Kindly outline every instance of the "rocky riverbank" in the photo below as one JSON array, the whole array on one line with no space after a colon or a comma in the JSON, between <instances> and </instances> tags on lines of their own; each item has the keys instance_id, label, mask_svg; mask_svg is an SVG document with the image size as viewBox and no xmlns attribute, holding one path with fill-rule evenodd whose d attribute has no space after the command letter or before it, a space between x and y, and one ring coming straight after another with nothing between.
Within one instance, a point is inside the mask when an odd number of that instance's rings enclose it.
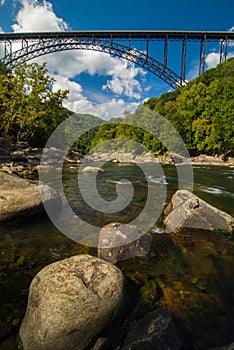
<instances>
[{"instance_id":1,"label":"rocky riverbank","mask_svg":"<svg viewBox=\"0 0 234 350\"><path fill-rule=\"evenodd\" d=\"M147 163L174 164L182 164L188 162L193 165L210 165L234 167L234 158L230 157L201 155L189 159L185 159L177 154L168 154L155 157L149 151L142 154L137 154L134 152L127 153L119 152L115 152L110 154L104 153L97 153L89 154L84 156L77 152L69 151L65 158L65 163L72 168L77 166L81 163L87 163L87 164L110 161L116 163L135 163L140 164ZM49 150L40 148L33 148L26 142L21 142L17 144L11 144L5 138L0 138L0 169L9 173L18 175L27 178L37 178L42 155L43 152L47 154L47 159L44 159L44 165L48 164L49 165L53 164L54 158L61 155L61 150L53 148Z\"/></svg>"},{"instance_id":2,"label":"rocky riverbank","mask_svg":"<svg viewBox=\"0 0 234 350\"><path fill-rule=\"evenodd\" d=\"M232 157L216 156L200 155L196 157L191 157L191 161L192 165L210 165L225 166L234 167L234 158Z\"/></svg>"},{"instance_id":3,"label":"rocky riverbank","mask_svg":"<svg viewBox=\"0 0 234 350\"><path fill-rule=\"evenodd\" d=\"M208 165L227 166L234 167L234 157L215 156L201 155L194 157L188 158L184 158L177 154L169 154L158 156L153 156L150 152L146 152L140 155L136 154L133 152L127 153L119 152L115 152L110 154L104 153L96 153L85 156L85 162L94 162L111 161L117 163L151 163L149 162L164 164L182 164L189 163L193 165Z\"/></svg>"},{"instance_id":4,"label":"rocky riverbank","mask_svg":"<svg viewBox=\"0 0 234 350\"><path fill-rule=\"evenodd\" d=\"M62 153L60 150L52 148L51 150L40 148L34 148L30 146L27 142L21 142L17 144L12 144L4 138L0 138L0 169L10 174L14 174L26 178L37 178L38 176L39 168L43 151L46 155L43 164L48 166L52 164L56 161L54 157L59 157ZM77 152L70 151L65 158L65 163L73 165L79 164L83 158L82 155Z\"/></svg>"}]
</instances>

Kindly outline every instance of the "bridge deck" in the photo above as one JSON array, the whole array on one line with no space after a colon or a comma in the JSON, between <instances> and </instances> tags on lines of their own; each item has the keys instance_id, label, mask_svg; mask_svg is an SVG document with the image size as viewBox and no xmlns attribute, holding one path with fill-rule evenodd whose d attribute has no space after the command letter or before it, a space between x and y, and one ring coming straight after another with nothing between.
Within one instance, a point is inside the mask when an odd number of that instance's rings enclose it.
<instances>
[{"instance_id":1,"label":"bridge deck","mask_svg":"<svg viewBox=\"0 0 234 350\"><path fill-rule=\"evenodd\" d=\"M201 40L205 37L207 41L220 40L234 40L234 32L214 31L179 31L163 30L165 31L157 30L101 30L87 30L85 31L76 31L54 32L30 32L22 33L24 32L14 33L0 33L0 41L13 40L36 40L41 39L70 38L87 38L108 39L133 39L137 40L142 39L153 39L162 40L166 38L173 40L181 40L185 38L192 41Z\"/></svg>"}]
</instances>

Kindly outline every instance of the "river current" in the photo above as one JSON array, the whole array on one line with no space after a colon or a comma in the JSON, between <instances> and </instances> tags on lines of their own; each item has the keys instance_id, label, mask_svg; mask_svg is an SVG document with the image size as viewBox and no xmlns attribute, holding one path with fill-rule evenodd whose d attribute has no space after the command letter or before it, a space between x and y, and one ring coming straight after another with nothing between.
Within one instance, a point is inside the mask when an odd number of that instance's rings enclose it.
<instances>
[{"instance_id":1,"label":"river current","mask_svg":"<svg viewBox=\"0 0 234 350\"><path fill-rule=\"evenodd\" d=\"M231 330L233 326L233 290L234 286L233 279L234 267L231 257L223 257L219 261L214 246L221 245L222 254L228 250L218 236L212 236L212 252L207 253L211 246L210 240L205 253L200 253L200 248L195 252L193 247L198 247L203 236L199 233L194 239L192 248L184 245L182 249L183 257L174 243L170 245L166 236L161 234L163 230L162 217L163 210L178 187L178 179L176 166L166 165L155 171L152 164L144 165L144 171L135 165L106 163L104 166L105 172L97 175L89 174L81 174L81 179L83 190L87 195L83 196L80 192L77 180L78 172L76 167L65 167L63 174L63 187L67 200L73 211L73 217L66 216L66 210L59 220L69 233L65 235L56 228L46 216L26 222L10 222L0 227L1 240L0 245L0 312L1 316L0 349L17 349L17 334L27 305L28 288L33 277L44 266L54 261L77 254L87 253L96 255L96 249L98 234L101 227L110 222L133 222L143 213L141 220L148 223L158 237L159 246L158 250L168 248L168 252L163 254L162 266L159 259L155 265L156 253L152 253L148 260L141 259L139 263L125 261L122 268L126 275L138 284L139 269L143 268L141 273L144 282L139 282L140 290L149 284L151 286L159 282L160 288L166 288L166 281L172 278L174 285L173 290L186 288L180 284L186 284L187 293L195 296L202 283L202 289L207 289L205 295L214 294L222 299L228 300L227 309L230 315L226 316L216 322L210 308L207 315L211 312L213 323L207 331L207 335L203 335L203 329L198 327L196 331L201 338L210 335L208 339L197 343L188 349L207 349L211 346L221 345L232 341ZM193 166L194 175L193 188L194 193L212 205L234 216L234 168L217 166ZM92 207L92 191L96 190L103 199L103 203L116 201L119 192L128 203L128 197L132 187L131 202L118 211L105 212L105 207L99 206L97 210ZM155 301L149 300L142 304L144 293L142 292L141 308L155 307ZM144 213L148 193L153 193L152 200L153 206L149 205L148 211ZM194 339L194 333L190 334L185 326L184 334L186 339ZM209 281L213 280L211 287L198 276L209 276ZM83 223L77 227L73 220L78 215ZM213 275L207 270L208 262L214 264ZM90 178L96 181L96 189L90 185ZM179 235L173 238L175 242L182 239ZM185 187L191 188L192 183L184 183ZM211 340L213 332L217 338ZM186 233L187 240L184 244L189 241L189 237ZM156 210L157 215L151 219ZM208 318L204 317L205 325ZM163 265L166 270L161 271ZM188 286L189 280L192 284ZM193 290L195 284L197 289ZM221 333L218 337L219 329ZM89 225L87 230L87 221Z\"/></svg>"}]
</instances>

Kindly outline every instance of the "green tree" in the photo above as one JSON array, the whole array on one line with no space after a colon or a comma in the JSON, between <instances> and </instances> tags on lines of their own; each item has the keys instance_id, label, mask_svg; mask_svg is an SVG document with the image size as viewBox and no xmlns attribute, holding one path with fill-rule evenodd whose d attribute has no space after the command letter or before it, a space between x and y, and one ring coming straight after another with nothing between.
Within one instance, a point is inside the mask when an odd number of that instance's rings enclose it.
<instances>
[{"instance_id":1,"label":"green tree","mask_svg":"<svg viewBox=\"0 0 234 350\"><path fill-rule=\"evenodd\" d=\"M12 71L5 71L0 70L0 86L1 90L0 94L1 108L1 122L0 131L3 136L11 138L16 141L26 140L29 141L38 139L39 134L45 140L59 123L66 117L62 105L63 101L67 98L68 91L53 91L53 84L55 81L48 73L45 63L41 65L35 63L30 64L23 64Z\"/></svg>"}]
</instances>

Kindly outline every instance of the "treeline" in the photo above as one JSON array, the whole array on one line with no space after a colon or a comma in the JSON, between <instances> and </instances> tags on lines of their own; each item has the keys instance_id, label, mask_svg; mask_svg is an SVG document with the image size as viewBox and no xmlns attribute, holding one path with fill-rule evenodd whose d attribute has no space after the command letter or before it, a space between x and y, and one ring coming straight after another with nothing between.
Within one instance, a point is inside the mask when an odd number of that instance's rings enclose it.
<instances>
[{"instance_id":1,"label":"treeline","mask_svg":"<svg viewBox=\"0 0 234 350\"><path fill-rule=\"evenodd\" d=\"M171 149L176 150L177 136L166 124L161 122L160 115L164 117L178 131L191 155L197 155L203 153L211 155L222 154L229 156L234 156L234 58L220 64L215 68L208 70L202 76L195 79L186 85L175 90L164 94L157 98L150 98L133 113L125 113L125 117L112 119L94 131L93 139L86 138L86 143L83 143L83 151L88 151L93 148L97 151L103 152L120 150L128 152L132 150L137 151L135 141L140 143L155 154L161 154L167 151L165 144L169 145ZM118 140L114 142L104 143L107 139ZM134 142L124 142L124 139L130 139ZM135 126L140 124L140 128Z\"/></svg>"},{"instance_id":2,"label":"treeline","mask_svg":"<svg viewBox=\"0 0 234 350\"><path fill-rule=\"evenodd\" d=\"M162 154L168 150L166 148L160 140L164 139L163 133L160 116L156 112L152 112L147 108L142 107L144 106L139 106L135 113L126 113L123 118L113 118L99 127L99 128L95 130L95 137L90 141L87 150L91 149L97 152L117 152L115 151L142 153L147 150L151 151L155 154ZM110 142L106 142L104 141L110 140Z\"/></svg>"}]
</instances>

